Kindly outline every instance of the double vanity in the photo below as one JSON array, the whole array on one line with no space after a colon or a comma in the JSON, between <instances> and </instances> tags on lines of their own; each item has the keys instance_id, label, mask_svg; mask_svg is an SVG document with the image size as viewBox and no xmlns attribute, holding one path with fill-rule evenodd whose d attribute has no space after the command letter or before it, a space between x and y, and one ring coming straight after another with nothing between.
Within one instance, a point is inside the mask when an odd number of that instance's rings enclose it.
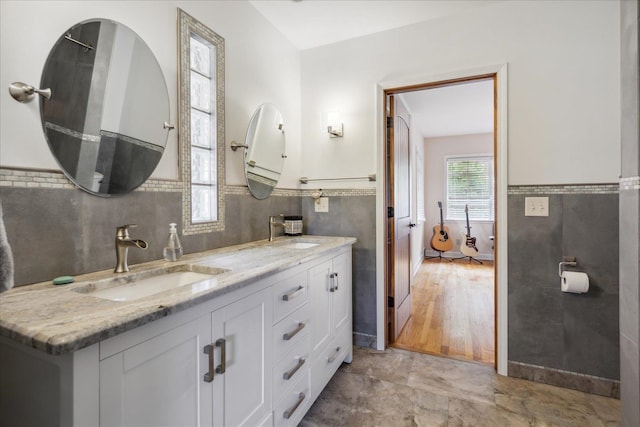
<instances>
[{"instance_id":1,"label":"double vanity","mask_svg":"<svg viewBox=\"0 0 640 427\"><path fill-rule=\"evenodd\" d=\"M57 286L44 283L17 288L0 295L0 425L43 426L296 426L343 361L352 361L351 248L354 238L304 236L256 242L184 256L178 263L155 261L130 267L129 273L99 272L78 276L73 284Z\"/></svg>"}]
</instances>

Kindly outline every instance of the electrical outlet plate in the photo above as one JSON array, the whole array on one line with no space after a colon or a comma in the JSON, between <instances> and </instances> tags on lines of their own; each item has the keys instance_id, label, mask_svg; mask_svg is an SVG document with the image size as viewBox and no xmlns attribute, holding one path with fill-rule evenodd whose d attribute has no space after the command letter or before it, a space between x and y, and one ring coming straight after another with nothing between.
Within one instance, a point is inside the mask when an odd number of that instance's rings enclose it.
<instances>
[{"instance_id":1,"label":"electrical outlet plate","mask_svg":"<svg viewBox=\"0 0 640 427\"><path fill-rule=\"evenodd\" d=\"M525 216L549 216L549 197L525 197Z\"/></svg>"},{"instance_id":2,"label":"electrical outlet plate","mask_svg":"<svg viewBox=\"0 0 640 427\"><path fill-rule=\"evenodd\" d=\"M329 198L327 197L321 197L315 200L315 212L328 212L329 210Z\"/></svg>"}]
</instances>

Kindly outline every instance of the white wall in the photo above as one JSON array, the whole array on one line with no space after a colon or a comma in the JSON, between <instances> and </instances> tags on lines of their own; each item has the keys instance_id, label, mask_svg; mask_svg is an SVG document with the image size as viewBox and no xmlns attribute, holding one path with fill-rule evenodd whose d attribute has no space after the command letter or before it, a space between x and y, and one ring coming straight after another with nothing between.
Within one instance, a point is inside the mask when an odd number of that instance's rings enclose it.
<instances>
[{"instance_id":1,"label":"white wall","mask_svg":"<svg viewBox=\"0 0 640 427\"><path fill-rule=\"evenodd\" d=\"M29 168L59 169L49 150L40 125L38 100L22 106L5 93L10 82L21 81L38 86L45 61L52 46L63 32L78 22L97 17L116 20L134 30L149 46L155 55L164 73L168 88L171 110L171 121L177 125L177 7L181 8L225 38L226 68L226 176L228 184L244 185L241 151L233 152L227 147L231 140L244 141L247 127L254 110L263 102L272 102L280 108L287 130L287 156L279 187L295 188L301 174L300 125L300 53L247 2L209 1L65 1L1 1L0 5L0 85L5 92L0 98L0 165ZM177 179L178 167L177 130L171 133L165 153L152 178Z\"/></svg>"},{"instance_id":2,"label":"white wall","mask_svg":"<svg viewBox=\"0 0 640 427\"><path fill-rule=\"evenodd\" d=\"M372 173L376 167L376 146L375 87L376 83L441 75L449 72L505 63L509 64L508 137L509 185L618 182L619 173L619 2L606 1L519 1L501 2L465 13L308 50L302 51L302 81L303 171L310 175L348 176ZM331 108L343 111L345 137L338 141L328 139L321 120L322 114Z\"/></svg>"},{"instance_id":3,"label":"white wall","mask_svg":"<svg viewBox=\"0 0 640 427\"><path fill-rule=\"evenodd\" d=\"M430 138L424 138L425 154L424 162L425 172L425 201L426 223L424 238L425 247L429 249L431 255L438 255L431 247L430 242L433 236L433 227L440 222L440 211L437 203L441 200L444 209L446 197L445 156L458 155L493 154L493 133L477 134ZM493 233L493 222L483 221L470 221L471 233L477 240L477 247L479 251L479 258L486 259L494 259L493 243L489 238ZM466 221L451 221L446 219L446 210L443 211L445 225L449 228L451 238L455 247L444 256L460 256L461 233L465 231Z\"/></svg>"}]
</instances>

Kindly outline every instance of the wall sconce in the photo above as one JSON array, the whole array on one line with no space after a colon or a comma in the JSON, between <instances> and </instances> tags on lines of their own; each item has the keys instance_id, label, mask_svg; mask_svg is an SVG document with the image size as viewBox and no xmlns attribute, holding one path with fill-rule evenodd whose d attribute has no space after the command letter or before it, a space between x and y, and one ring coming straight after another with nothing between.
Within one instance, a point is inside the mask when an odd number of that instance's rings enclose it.
<instances>
[{"instance_id":1,"label":"wall sconce","mask_svg":"<svg viewBox=\"0 0 640 427\"><path fill-rule=\"evenodd\" d=\"M334 111L328 113L327 122L327 130L331 138L343 137L343 124L340 119L340 114Z\"/></svg>"}]
</instances>

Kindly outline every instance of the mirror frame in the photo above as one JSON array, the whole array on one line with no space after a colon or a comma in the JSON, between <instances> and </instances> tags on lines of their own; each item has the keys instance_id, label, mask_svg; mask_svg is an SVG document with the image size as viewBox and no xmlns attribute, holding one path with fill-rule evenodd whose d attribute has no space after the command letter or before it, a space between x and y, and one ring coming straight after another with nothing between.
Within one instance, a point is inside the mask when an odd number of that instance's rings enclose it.
<instances>
[{"instance_id":1,"label":"mirror frame","mask_svg":"<svg viewBox=\"0 0 640 427\"><path fill-rule=\"evenodd\" d=\"M167 145L170 129L166 126L170 121L170 103L166 80L157 58L147 43L131 28L115 20L103 18L93 18L76 23L61 34L52 47L43 66L40 85L54 88L51 99L40 98L40 117L44 135L51 152L63 173L78 188L90 194L106 198L125 195L137 189L149 179L159 164ZM158 82L150 92L157 98L125 93L126 85L108 85L110 73L112 80L114 63L112 56L117 37L108 38L98 44L102 33L109 35L111 28L130 34L135 40L135 46L142 47L144 55L136 56L148 58L146 71L154 73L154 78L146 78L144 82ZM158 101L163 102L151 127L132 126L124 135L120 121L114 129L113 114L105 113L105 108L110 99L122 102L119 107L129 106L134 112L143 108L139 105L140 99L145 106L158 105ZM88 88L86 78L78 78L77 74L65 73L65 67L60 64L60 57L73 62L75 69L88 69L77 66L79 59L90 53L93 57ZM129 158L132 163L128 169L114 162L116 154L124 150L137 155L137 160ZM99 30L91 40L77 40L77 34L87 28L92 24L100 25ZM82 108L84 129L78 129L80 108ZM121 67L117 70L126 70L129 80L132 69L131 62L127 68ZM69 164L69 154L78 156L74 165ZM156 154L150 159L144 150L151 150ZM81 141L75 154L73 141ZM128 100L135 99L138 104L133 108ZM106 179L107 183L96 181L97 176ZM116 111L122 115L121 110L111 108L106 111ZM105 129L105 117L111 120ZM77 57L70 56L70 52L77 53ZM84 85L72 79L80 80ZM60 89L56 95L56 87Z\"/></svg>"},{"instance_id":2,"label":"mirror frame","mask_svg":"<svg viewBox=\"0 0 640 427\"><path fill-rule=\"evenodd\" d=\"M264 103L259 106L253 114L248 127L245 139L245 146L243 162L245 180L251 194L258 200L263 200L269 197L277 186L281 176L286 156L286 141L284 121L280 111L273 103ZM269 128L264 122L271 114L278 120L278 127ZM274 162L280 162L279 169L273 167ZM280 140L276 141L273 137L274 134L278 135ZM264 163L269 164L269 168L264 168ZM274 142L278 142L279 146L274 146ZM257 154L257 146L261 147Z\"/></svg>"},{"instance_id":3,"label":"mirror frame","mask_svg":"<svg viewBox=\"0 0 640 427\"><path fill-rule=\"evenodd\" d=\"M179 141L181 164L181 177L183 185L182 198L183 230L184 235L222 231L225 227L225 93L224 78L225 64L224 39L205 25L178 7L178 49L179 53L178 76L179 114ZM216 103L215 107L216 115L216 162L217 216L216 220L205 222L193 222L192 213L191 132L191 91L190 45L191 33L202 39L215 47L215 83Z\"/></svg>"}]
</instances>

